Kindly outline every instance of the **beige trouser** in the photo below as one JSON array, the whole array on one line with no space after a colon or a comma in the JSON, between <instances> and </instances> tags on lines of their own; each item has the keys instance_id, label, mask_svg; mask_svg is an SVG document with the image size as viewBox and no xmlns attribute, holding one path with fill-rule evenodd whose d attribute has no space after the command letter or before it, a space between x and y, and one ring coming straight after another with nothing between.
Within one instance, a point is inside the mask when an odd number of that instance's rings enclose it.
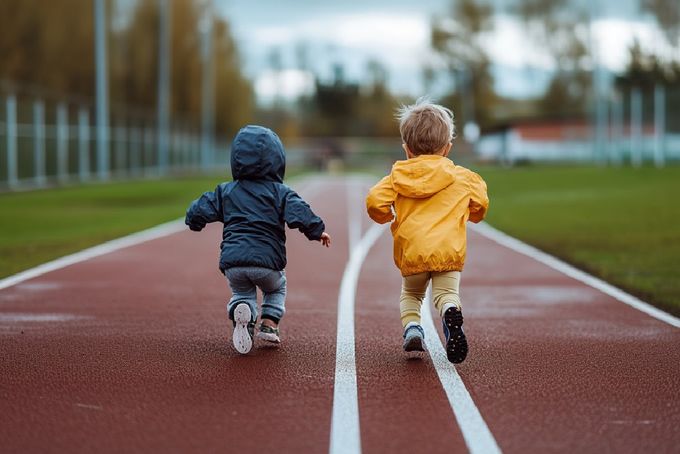
<instances>
[{"instance_id":1,"label":"beige trouser","mask_svg":"<svg viewBox=\"0 0 680 454\"><path fill-rule=\"evenodd\" d=\"M407 276L403 278L402 290L400 300L401 321L404 328L409 322L421 323L421 305L425 295L430 279L432 279L432 290L434 305L441 317L443 315L444 307L449 304L461 307L459 292L460 277L461 273L458 271L448 271L444 272L425 272L414 275Z\"/></svg>"}]
</instances>

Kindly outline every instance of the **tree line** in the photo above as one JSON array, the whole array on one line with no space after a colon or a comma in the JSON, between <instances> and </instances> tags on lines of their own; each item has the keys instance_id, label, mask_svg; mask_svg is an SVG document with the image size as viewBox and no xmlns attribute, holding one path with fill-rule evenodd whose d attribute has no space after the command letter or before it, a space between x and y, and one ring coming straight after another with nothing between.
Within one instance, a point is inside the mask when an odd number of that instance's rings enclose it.
<instances>
[{"instance_id":1,"label":"tree line","mask_svg":"<svg viewBox=\"0 0 680 454\"><path fill-rule=\"evenodd\" d=\"M588 118L594 106L594 69L597 63L592 45L591 26L593 16L584 2L578 3L568 0L509 0L503 13L513 15L524 27L527 42L555 61L549 84L543 94L533 99L505 99L494 90L496 74L484 40L494 29L499 11L496 2L489 0L451 0L448 9L431 20L431 44L436 59L422 67L423 92L429 92L435 79L446 81L442 102L455 108L458 125L475 120L484 130L517 117ZM395 134L394 110L400 103L409 101L390 92L388 72L378 59L366 62L366 77L359 81L346 81L340 63L335 67L335 77L329 81L316 80L313 94L301 97L293 106L276 103L272 106L257 108L252 84L242 71L243 63L227 19L214 15L215 107L215 125L217 134L230 135L246 122L259 121L281 130L283 136L315 136L334 135L389 136ZM0 4L0 79L44 96L70 94L90 103L94 95L93 2L89 0L3 0ZM137 0L133 2L107 1L109 81L112 116L122 118L138 115L152 119L156 107L159 22L158 0ZM202 71L200 26L205 2L198 0L171 0L171 116L196 126L200 125ZM658 82L680 93L680 4L675 0L640 0L641 11L654 17L672 55L658 55L636 43L631 47L627 69L614 77L614 87L624 94L636 87L649 94ZM680 122L676 112L669 112L668 125Z\"/></svg>"},{"instance_id":2,"label":"tree line","mask_svg":"<svg viewBox=\"0 0 680 454\"><path fill-rule=\"evenodd\" d=\"M67 95L76 103L93 103L95 87L94 22L93 0L7 0L0 2L0 79L4 82L5 90L19 91L31 97L61 99ZM139 0L134 3L106 1L108 68L112 119L119 121L132 118L154 119L157 95L160 12L157 0ZM200 24L203 2L199 0L173 0L169 2L171 23L170 62L171 67L170 108L172 118L195 127L200 126L202 73ZM241 60L227 20L213 15L213 52L215 76L215 127L218 134L231 134L251 118L254 110L254 95L251 83L241 71Z\"/></svg>"}]
</instances>

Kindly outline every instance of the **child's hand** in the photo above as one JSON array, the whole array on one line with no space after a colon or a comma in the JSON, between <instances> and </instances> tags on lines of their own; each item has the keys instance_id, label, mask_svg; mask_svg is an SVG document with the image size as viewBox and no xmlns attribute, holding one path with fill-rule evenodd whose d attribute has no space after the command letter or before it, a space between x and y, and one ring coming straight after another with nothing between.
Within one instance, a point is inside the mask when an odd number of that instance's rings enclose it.
<instances>
[{"instance_id":1,"label":"child's hand","mask_svg":"<svg viewBox=\"0 0 680 454\"><path fill-rule=\"evenodd\" d=\"M331 243L331 236L327 233L325 232L321 235L320 240L323 246L329 247Z\"/></svg>"}]
</instances>

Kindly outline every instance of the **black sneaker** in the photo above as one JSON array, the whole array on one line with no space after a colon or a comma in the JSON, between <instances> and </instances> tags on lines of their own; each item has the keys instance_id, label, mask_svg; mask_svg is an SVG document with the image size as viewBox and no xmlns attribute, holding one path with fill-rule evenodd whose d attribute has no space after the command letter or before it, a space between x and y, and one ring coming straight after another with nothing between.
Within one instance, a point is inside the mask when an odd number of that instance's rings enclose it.
<instances>
[{"instance_id":1,"label":"black sneaker","mask_svg":"<svg viewBox=\"0 0 680 454\"><path fill-rule=\"evenodd\" d=\"M233 311L233 320L234 324L233 339L233 344L237 351L242 354L247 354L252 349L255 323L252 319L252 313L248 303L241 303L236 305Z\"/></svg>"},{"instance_id":2,"label":"black sneaker","mask_svg":"<svg viewBox=\"0 0 680 454\"><path fill-rule=\"evenodd\" d=\"M410 325L404 332L403 336L404 340L403 344L403 348L406 352L419 351L425 351L424 344L424 331L420 325Z\"/></svg>"},{"instance_id":3,"label":"black sneaker","mask_svg":"<svg viewBox=\"0 0 680 454\"><path fill-rule=\"evenodd\" d=\"M463 321L463 316L460 308L454 306L447 309L442 318L443 330L446 341L446 351L448 360L452 363L457 364L464 361L468 352L468 344L462 327Z\"/></svg>"}]
</instances>

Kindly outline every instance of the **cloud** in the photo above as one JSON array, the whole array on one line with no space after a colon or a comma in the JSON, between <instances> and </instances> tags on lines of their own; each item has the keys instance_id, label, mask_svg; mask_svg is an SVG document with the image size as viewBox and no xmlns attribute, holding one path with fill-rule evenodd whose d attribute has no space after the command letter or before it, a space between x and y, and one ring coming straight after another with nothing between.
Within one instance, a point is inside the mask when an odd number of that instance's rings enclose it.
<instances>
[{"instance_id":1,"label":"cloud","mask_svg":"<svg viewBox=\"0 0 680 454\"><path fill-rule=\"evenodd\" d=\"M272 102L277 98L286 101L292 101L302 95L312 95L314 88L314 77L312 73L305 71L293 69L287 69L277 72L269 70L260 73L255 80L255 89L258 96L263 102L268 103Z\"/></svg>"},{"instance_id":2,"label":"cloud","mask_svg":"<svg viewBox=\"0 0 680 454\"><path fill-rule=\"evenodd\" d=\"M409 10L402 1L399 5L389 9L386 1L379 6L358 2L342 8L310 2L301 5L296 3L269 10L258 5L251 8L232 8L241 15L234 17L235 30L245 59L247 72L255 79L258 96L271 97L275 86L269 57L272 49L278 48L287 72L284 97L309 87L311 74L297 70L296 47L304 42L308 51L309 70L327 80L332 77L332 66L337 63L344 65L345 75L349 80L360 80L366 76L366 62L373 58L384 64L388 70L390 87L399 93L418 95L422 87L421 70L423 64L433 60L433 52L430 48L430 16L435 10L446 11L436 0L421 0L424 4L408 2ZM482 38L482 42L490 57L496 75L504 79L496 81L496 87L504 96L525 96L541 90L550 74L555 68L555 60L541 46L528 36L522 22L510 14L500 14L495 17L495 30ZM592 42L596 47L596 55L603 66L611 71L622 71L627 63L629 47L636 37L645 49L667 52L663 38L649 18L626 14L595 20L590 28ZM583 23L583 30L587 31L588 24ZM263 8L266 17L260 16Z\"/></svg>"}]
</instances>

